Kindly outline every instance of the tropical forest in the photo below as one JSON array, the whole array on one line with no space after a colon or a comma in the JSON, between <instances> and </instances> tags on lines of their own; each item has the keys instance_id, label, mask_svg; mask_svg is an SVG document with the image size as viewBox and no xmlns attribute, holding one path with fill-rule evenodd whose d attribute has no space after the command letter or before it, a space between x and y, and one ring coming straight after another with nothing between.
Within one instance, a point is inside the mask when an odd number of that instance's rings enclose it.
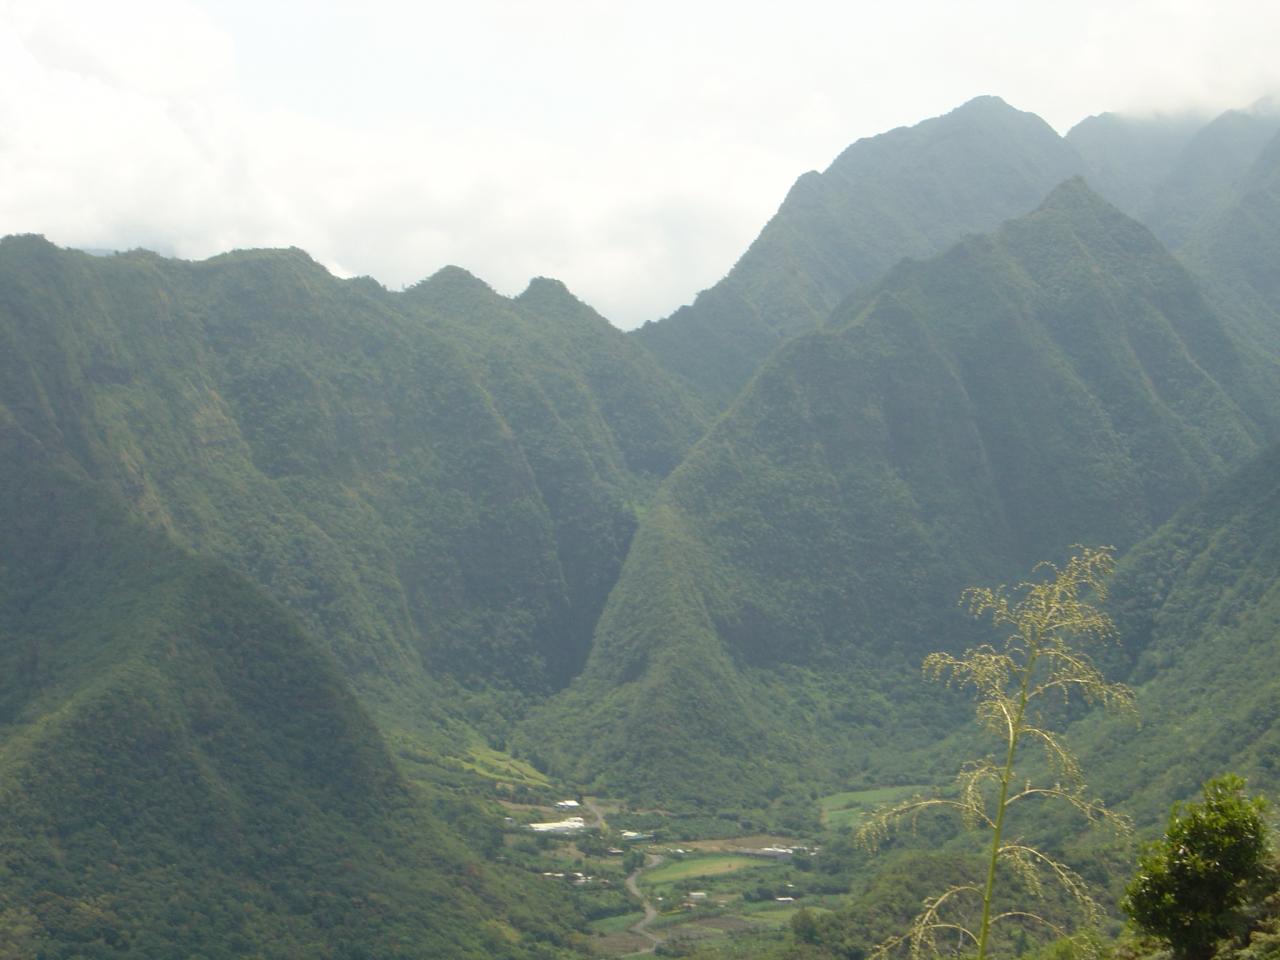
<instances>
[{"instance_id":1,"label":"tropical forest","mask_svg":"<svg viewBox=\"0 0 1280 960\"><path fill-rule=\"evenodd\" d=\"M461 264L395 290L370 277L340 278L301 248L237 249L205 259L74 249L30 233L0 239L0 960L581 960L643 955L721 960L1280 960L1280 110L1266 102L1200 118L1096 114L1061 135L1037 115L984 95L937 117L853 142L823 170L803 173L728 273L672 314L624 332L552 277L507 297Z\"/></svg>"}]
</instances>

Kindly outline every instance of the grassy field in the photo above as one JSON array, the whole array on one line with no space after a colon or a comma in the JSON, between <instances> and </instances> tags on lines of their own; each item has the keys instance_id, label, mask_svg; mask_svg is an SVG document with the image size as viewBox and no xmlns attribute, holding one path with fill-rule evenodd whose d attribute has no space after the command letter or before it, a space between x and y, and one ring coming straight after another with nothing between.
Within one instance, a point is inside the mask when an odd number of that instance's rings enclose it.
<instances>
[{"instance_id":1,"label":"grassy field","mask_svg":"<svg viewBox=\"0 0 1280 960\"><path fill-rule=\"evenodd\" d=\"M671 860L643 873L640 882L649 886L659 886L697 877L714 877L750 867L768 866L771 862L762 858L737 855L712 855L708 856L691 857L681 860Z\"/></svg>"},{"instance_id":2,"label":"grassy field","mask_svg":"<svg viewBox=\"0 0 1280 960\"><path fill-rule=\"evenodd\" d=\"M589 922L589 928L591 932L605 935L624 932L644 918L643 910L599 919Z\"/></svg>"},{"instance_id":3,"label":"grassy field","mask_svg":"<svg viewBox=\"0 0 1280 960\"><path fill-rule=\"evenodd\" d=\"M481 744L474 744L468 749L469 760L461 761L464 767L484 777L526 785L532 787L550 787L551 784L547 777L525 762Z\"/></svg>"},{"instance_id":4,"label":"grassy field","mask_svg":"<svg viewBox=\"0 0 1280 960\"><path fill-rule=\"evenodd\" d=\"M917 793L926 792L931 788L927 785L904 785L838 793L819 799L822 825L832 828L846 828L857 825L866 813L883 805L906 799Z\"/></svg>"}]
</instances>

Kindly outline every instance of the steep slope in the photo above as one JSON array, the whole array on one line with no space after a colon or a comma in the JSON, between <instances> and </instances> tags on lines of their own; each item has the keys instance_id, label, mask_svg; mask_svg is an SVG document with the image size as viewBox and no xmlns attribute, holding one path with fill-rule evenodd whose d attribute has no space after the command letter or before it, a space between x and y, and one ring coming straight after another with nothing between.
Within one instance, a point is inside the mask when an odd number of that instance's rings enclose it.
<instances>
[{"instance_id":1,"label":"steep slope","mask_svg":"<svg viewBox=\"0 0 1280 960\"><path fill-rule=\"evenodd\" d=\"M665 367L680 374L718 410L727 404L765 357L784 338L817 325L851 292L876 279L902 257L932 255L969 233L989 230L1004 220L1032 210L1055 184L1082 169L1076 153L1041 118L1016 110L995 97L981 97L941 117L854 143L822 173L808 172L796 182L776 214L727 276L688 305L666 319L640 327L633 335L659 358Z\"/></svg>"},{"instance_id":2,"label":"steep slope","mask_svg":"<svg viewBox=\"0 0 1280 960\"><path fill-rule=\"evenodd\" d=\"M1280 638L1280 448L1271 448L1128 553L1117 574L1112 600L1122 635L1136 661L1130 678L1137 688L1140 728L1091 720L1076 731L1098 784L1148 822L1160 823L1171 799L1191 796L1206 778L1229 770L1250 777L1252 789L1273 792L1280 788L1280 706L1277 643Z\"/></svg>"},{"instance_id":3,"label":"steep slope","mask_svg":"<svg viewBox=\"0 0 1280 960\"><path fill-rule=\"evenodd\" d=\"M548 294L537 285L519 301L506 300L461 270L449 269L403 294L391 294L369 280L338 281L298 251L246 251L192 264L139 253L102 259L60 250L36 238L9 238L0 245L0 396L24 430L71 455L90 477L108 484L138 515L194 552L225 560L290 608L375 699L408 695L430 713L434 677L448 676L467 686L498 684L538 693L563 684L581 665L592 625L626 552L636 508L702 429L697 412L644 352L561 289Z\"/></svg>"},{"instance_id":4,"label":"steep slope","mask_svg":"<svg viewBox=\"0 0 1280 960\"><path fill-rule=\"evenodd\" d=\"M1280 109L1272 101L1262 101L1247 109L1227 111L1204 123L1193 117L1134 118L1108 114L1087 118L1067 133L1066 140L1081 154L1091 186L1126 212L1144 223L1169 247L1178 252L1208 221L1216 217L1236 199L1238 187L1266 145L1280 130Z\"/></svg>"},{"instance_id":5,"label":"steep slope","mask_svg":"<svg viewBox=\"0 0 1280 960\"><path fill-rule=\"evenodd\" d=\"M1273 356L1280 356L1280 271L1275 267L1280 260L1280 134L1276 135L1259 155L1249 172L1239 180L1232 201L1221 213L1205 222L1182 250L1183 258L1205 281L1219 305L1246 338Z\"/></svg>"},{"instance_id":6,"label":"steep slope","mask_svg":"<svg viewBox=\"0 0 1280 960\"><path fill-rule=\"evenodd\" d=\"M671 476L644 520L600 624L587 670L531 728L530 746L558 768L665 801L739 800L788 775L849 780L912 774L901 766L903 753L945 730L945 699L921 690L916 673L922 652L973 637L953 606L962 586L1015 576L1037 559L1059 556L1072 542L1132 544L1254 452L1280 396L1238 393L1244 360L1190 277L1146 231L1075 181L1063 185L1034 213L927 262L903 262L863 301L852 303L827 328L795 339L776 352L729 412Z\"/></svg>"},{"instance_id":7,"label":"steep slope","mask_svg":"<svg viewBox=\"0 0 1280 960\"><path fill-rule=\"evenodd\" d=\"M1188 144L1206 124L1206 118L1197 114L1135 116L1113 113L1105 113L1086 118L1070 129L1064 137L1082 158L1090 186L1120 209L1140 219L1142 213L1151 207L1154 195L1172 174Z\"/></svg>"},{"instance_id":8,"label":"steep slope","mask_svg":"<svg viewBox=\"0 0 1280 960\"><path fill-rule=\"evenodd\" d=\"M1202 223L1219 212L1232 198L1238 182L1250 169L1265 146L1280 130L1280 105L1266 101L1250 109L1228 111L1211 121L1188 142L1171 173L1158 186L1149 205L1140 218L1172 249L1179 249L1191 238Z\"/></svg>"},{"instance_id":9,"label":"steep slope","mask_svg":"<svg viewBox=\"0 0 1280 960\"><path fill-rule=\"evenodd\" d=\"M0 809L0 924L4 955L16 957L437 957L542 956L572 919L541 885L517 876L501 878L486 860L482 831L465 841L462 822L447 826L430 810L441 801L401 781L372 722L356 702L335 665L284 610L220 563L193 558L130 517L124 505L19 426L11 412L0 406Z\"/></svg>"}]
</instances>

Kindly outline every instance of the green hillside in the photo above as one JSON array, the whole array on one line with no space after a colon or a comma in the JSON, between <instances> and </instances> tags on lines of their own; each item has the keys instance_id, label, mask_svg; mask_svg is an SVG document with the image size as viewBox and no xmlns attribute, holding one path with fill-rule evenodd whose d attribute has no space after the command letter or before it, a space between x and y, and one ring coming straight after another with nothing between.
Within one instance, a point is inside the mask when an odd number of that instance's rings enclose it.
<instances>
[{"instance_id":1,"label":"green hillside","mask_svg":"<svg viewBox=\"0 0 1280 960\"><path fill-rule=\"evenodd\" d=\"M555 689L581 667L591 627L625 555L637 507L702 430L698 413L645 353L564 291L544 282L512 302L458 269L447 270L400 295L366 280L338 281L297 250L236 253L193 264L136 254L94 259L24 236L0 244L0 397L24 429L72 455L90 476L110 486L142 518L194 552L226 561L291 609L376 700L410 697L430 713L434 680L447 676L469 687L497 684L531 692Z\"/></svg>"},{"instance_id":2,"label":"green hillside","mask_svg":"<svg viewBox=\"0 0 1280 960\"><path fill-rule=\"evenodd\" d=\"M1260 153L1249 171L1237 182L1230 201L1219 214L1205 221L1184 248L1183 256L1205 281L1225 314L1234 321L1242 336L1272 356L1280 356L1280 272L1275 268L1280 251L1280 133Z\"/></svg>"},{"instance_id":3,"label":"green hillside","mask_svg":"<svg viewBox=\"0 0 1280 960\"><path fill-rule=\"evenodd\" d=\"M492 840L478 815L402 782L373 723L350 692L333 660L308 639L294 618L220 563L193 558L129 517L122 505L24 430L0 407L0 746L0 955L8 957L234 958L548 956L574 917L533 878L499 875L491 862ZM431 810L457 809L449 824Z\"/></svg>"},{"instance_id":4,"label":"green hillside","mask_svg":"<svg viewBox=\"0 0 1280 960\"><path fill-rule=\"evenodd\" d=\"M5 810L0 910L5 956L434 957L554 955L578 920L564 891L498 861L501 833L448 770L472 759L478 726L497 739L530 698L547 695L581 668L593 623L626 553L637 513L703 427L699 412L644 351L550 280L509 301L457 268L396 295L367 280L338 281L299 251L250 251L187 264L140 252L101 259L57 248L36 237L0 240L0 659L0 796ZM383 743L413 743L415 784L402 781Z\"/></svg>"},{"instance_id":5,"label":"green hillside","mask_svg":"<svg viewBox=\"0 0 1280 960\"><path fill-rule=\"evenodd\" d=\"M1226 770L1248 776L1253 790L1280 793L1280 708L1277 645L1280 640L1280 450L1274 446L1132 550L1117 572L1113 601L1119 627L1134 657L1131 679L1137 690L1141 729L1118 727L1094 719L1076 734L1087 748L1095 782L1148 822L1161 823L1170 800L1194 795L1203 781Z\"/></svg>"},{"instance_id":6,"label":"green hillside","mask_svg":"<svg viewBox=\"0 0 1280 960\"><path fill-rule=\"evenodd\" d=\"M904 256L931 256L970 233L992 229L1004 220L1032 210L1055 184L1083 169L1076 153L1039 117L1014 109L996 97L980 97L941 117L853 143L822 173L809 171L797 181L774 216L724 279L668 318L639 328L633 335L717 409L724 408L781 339L819 325L848 294L875 280Z\"/></svg>"},{"instance_id":7,"label":"green hillside","mask_svg":"<svg viewBox=\"0 0 1280 960\"><path fill-rule=\"evenodd\" d=\"M538 278L513 298L454 266L398 292L367 278L339 280L298 249L241 251L191 263L144 252L91 257L26 235L0 241L0 958L560 957L604 941L630 944L622 851L613 835L555 845L500 828L497 794L516 823L542 816L551 789L603 804L615 827L703 842L726 832L800 834L856 819L864 802L950 779L972 713L961 693L921 683L922 656L990 638L956 606L963 587L1005 581L1077 544L1113 544L1123 557L1111 601L1124 643L1106 665L1138 687L1139 729L1071 711L1071 735L1098 790L1148 826L1207 777L1230 768L1280 792L1274 647L1280 626L1280 116L1261 107L1212 119L1092 117L1063 139L1038 118L985 96L941 117L852 144L824 173L806 173L728 276L675 315L624 335L554 279ZM806 855L784 868L832 907L855 873L888 919L955 850L898 848L882 877L838 840L828 861ZM1049 821L1033 825L1050 842L1096 858L1091 879L1115 880L1116 857ZM601 871L599 886L578 891L569 868ZM781 910L778 892L757 884L753 903Z\"/></svg>"},{"instance_id":8,"label":"green hillside","mask_svg":"<svg viewBox=\"0 0 1280 960\"><path fill-rule=\"evenodd\" d=\"M922 653L972 636L953 605L962 586L1013 576L1038 559L1061 555L1072 542L1132 544L1255 453L1280 397L1253 393L1241 355L1189 276L1147 231L1074 180L1057 189L1038 211L926 262L906 262L823 330L797 338L776 352L728 413L670 477L644 519L602 619L586 671L530 728L529 741L553 767L639 796L707 803L742 797L792 776L842 783L915 782L904 754L948 727L946 697L921 702L917 670Z\"/></svg>"},{"instance_id":9,"label":"green hillside","mask_svg":"<svg viewBox=\"0 0 1280 960\"><path fill-rule=\"evenodd\" d=\"M1180 157L1191 141L1205 126L1208 120L1197 113L1165 115L1130 115L1114 113L1104 113L1086 118L1067 131L1065 138L1082 158L1090 186L1106 199L1130 215L1139 218L1152 207L1155 196L1178 165Z\"/></svg>"},{"instance_id":10,"label":"green hillside","mask_svg":"<svg viewBox=\"0 0 1280 960\"><path fill-rule=\"evenodd\" d=\"M1233 338L1246 347L1254 391L1267 392L1274 381L1280 350L1280 292L1274 266L1280 250L1277 199L1280 182L1280 114L1273 103L1264 101L1250 109L1228 111L1204 124L1193 117L1127 117L1104 115L1087 119L1067 133L1067 140L1080 152L1087 166L1090 184L1161 237L1197 277L1216 312L1222 316Z\"/></svg>"},{"instance_id":11,"label":"green hillside","mask_svg":"<svg viewBox=\"0 0 1280 960\"><path fill-rule=\"evenodd\" d=\"M1135 117L1108 114L1087 118L1067 133L1066 140L1081 154L1091 186L1126 212L1146 224L1170 249L1179 250L1235 200L1238 188L1268 142L1280 131L1280 110L1268 100L1247 109L1229 110L1206 121L1194 115Z\"/></svg>"}]
</instances>

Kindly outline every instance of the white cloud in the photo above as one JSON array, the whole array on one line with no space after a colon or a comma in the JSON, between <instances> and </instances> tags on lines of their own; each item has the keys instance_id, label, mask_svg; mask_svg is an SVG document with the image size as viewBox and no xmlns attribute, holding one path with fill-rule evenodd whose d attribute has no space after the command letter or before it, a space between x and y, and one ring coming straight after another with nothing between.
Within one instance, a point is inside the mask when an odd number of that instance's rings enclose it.
<instances>
[{"instance_id":1,"label":"white cloud","mask_svg":"<svg viewBox=\"0 0 1280 960\"><path fill-rule=\"evenodd\" d=\"M1280 28L1280 7L1242 0L1209 6L1189 0L1125 0L1071 6L992 0L979 4L909 2L874 8L796 0L784 7L769 3L472 0L472 4L361 2L119 0L111 5L66 0L0 0L0 232L36 231L64 244L103 247L144 245L196 258L237 246L298 244L335 270L372 274L392 287L413 282L452 261L511 293L536 274L557 276L613 320L629 326L668 312L725 273L803 170L826 165L850 140L945 111L976 94L994 92L1062 128L1101 109L1237 105L1280 86L1280 67L1268 44Z\"/></svg>"}]
</instances>

